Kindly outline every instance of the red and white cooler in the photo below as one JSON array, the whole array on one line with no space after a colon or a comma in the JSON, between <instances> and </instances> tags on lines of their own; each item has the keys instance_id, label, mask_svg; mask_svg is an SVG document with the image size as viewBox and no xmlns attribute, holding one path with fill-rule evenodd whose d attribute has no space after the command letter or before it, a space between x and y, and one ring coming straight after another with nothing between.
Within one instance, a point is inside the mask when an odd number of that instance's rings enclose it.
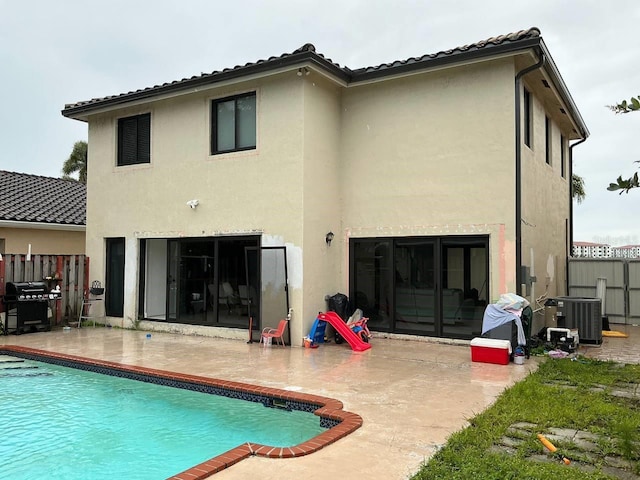
<instances>
[{"instance_id":1,"label":"red and white cooler","mask_svg":"<svg viewBox=\"0 0 640 480\"><path fill-rule=\"evenodd\" d=\"M475 337L470 343L471 349L471 358L473 362L479 362L505 365L509 364L511 351L511 342L507 340Z\"/></svg>"}]
</instances>

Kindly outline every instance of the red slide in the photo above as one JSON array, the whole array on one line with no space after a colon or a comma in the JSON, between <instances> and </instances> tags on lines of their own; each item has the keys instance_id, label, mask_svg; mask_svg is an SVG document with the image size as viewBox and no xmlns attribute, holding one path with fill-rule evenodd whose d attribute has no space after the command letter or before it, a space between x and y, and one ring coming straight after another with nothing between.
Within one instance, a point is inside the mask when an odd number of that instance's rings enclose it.
<instances>
[{"instance_id":1,"label":"red slide","mask_svg":"<svg viewBox=\"0 0 640 480\"><path fill-rule=\"evenodd\" d=\"M320 313L317 318L327 322L346 340L354 351L360 352L365 351L371 348L370 344L363 341L360 337L353 333L353 332L340 317L339 315L334 312L326 312L324 313Z\"/></svg>"}]
</instances>

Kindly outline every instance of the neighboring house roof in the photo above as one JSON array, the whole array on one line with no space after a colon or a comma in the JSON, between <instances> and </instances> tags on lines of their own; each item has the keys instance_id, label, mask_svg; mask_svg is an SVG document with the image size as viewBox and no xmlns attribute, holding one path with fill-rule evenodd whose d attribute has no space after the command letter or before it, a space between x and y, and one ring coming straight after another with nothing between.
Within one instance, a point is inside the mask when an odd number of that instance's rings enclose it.
<instances>
[{"instance_id":1,"label":"neighboring house roof","mask_svg":"<svg viewBox=\"0 0 640 480\"><path fill-rule=\"evenodd\" d=\"M592 246L609 246L609 244L598 243L590 242L577 241L572 243L575 246L585 246L583 247Z\"/></svg>"},{"instance_id":2,"label":"neighboring house roof","mask_svg":"<svg viewBox=\"0 0 640 480\"><path fill-rule=\"evenodd\" d=\"M538 28L533 27L525 30L489 38L475 43L435 53L353 70L347 67L342 67L317 52L314 45L309 43L292 52L206 74L203 74L129 92L65 105L62 111L63 116L86 121L86 115L101 109L147 99L184 90L246 76L304 64L309 64L323 70L349 85L395 75L494 56L520 52L530 49L538 49L538 56L544 55L548 60L546 66L559 93L576 120L583 136L588 136L588 130L573 101L543 42Z\"/></svg>"},{"instance_id":3,"label":"neighboring house roof","mask_svg":"<svg viewBox=\"0 0 640 480\"><path fill-rule=\"evenodd\" d=\"M86 185L76 181L0 170L0 226L6 222L21 222L49 224L86 226Z\"/></svg>"}]
</instances>

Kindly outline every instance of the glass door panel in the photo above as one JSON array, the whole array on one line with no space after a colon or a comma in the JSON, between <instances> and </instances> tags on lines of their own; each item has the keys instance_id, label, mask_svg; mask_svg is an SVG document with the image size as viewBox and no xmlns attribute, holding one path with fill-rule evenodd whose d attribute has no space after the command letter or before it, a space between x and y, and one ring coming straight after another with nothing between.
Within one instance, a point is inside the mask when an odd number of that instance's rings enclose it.
<instances>
[{"instance_id":1,"label":"glass door panel","mask_svg":"<svg viewBox=\"0 0 640 480\"><path fill-rule=\"evenodd\" d=\"M287 317L289 308L288 287L288 278L286 254L286 247L261 247L260 252L260 272L261 282L258 289L260 293L259 310L262 321L259 325L263 328L267 327L276 328L280 320ZM247 249L248 261L247 261L249 277L256 276L257 271L254 267L254 262L249 255L251 250ZM289 327L285 333L285 342L290 344ZM252 285L252 281L250 277L247 284Z\"/></svg>"},{"instance_id":2,"label":"glass door panel","mask_svg":"<svg viewBox=\"0 0 640 480\"><path fill-rule=\"evenodd\" d=\"M471 239L467 240L444 240L442 248L442 261L443 265L442 274L443 281L442 296L442 335L448 337L472 338L481 334L483 316L488 297L488 242L483 239Z\"/></svg>"},{"instance_id":3,"label":"glass door panel","mask_svg":"<svg viewBox=\"0 0 640 480\"><path fill-rule=\"evenodd\" d=\"M174 322L177 320L178 308L178 284L180 260L179 257L179 243L175 240L170 240L168 243L168 249L169 263L167 283L167 319Z\"/></svg>"},{"instance_id":4,"label":"glass door panel","mask_svg":"<svg viewBox=\"0 0 640 480\"><path fill-rule=\"evenodd\" d=\"M461 306L464 299L464 247L443 247L443 277L442 300L442 316L443 334L447 333L450 334L455 333L461 329L462 315Z\"/></svg>"},{"instance_id":5,"label":"glass door panel","mask_svg":"<svg viewBox=\"0 0 640 480\"><path fill-rule=\"evenodd\" d=\"M218 279L218 300L217 305L218 317L217 321L219 325L238 328L249 328L249 301L252 297L252 292L247 283L247 260L245 252L246 247L256 247L258 241L254 238L248 239L222 239L218 241L217 259ZM259 312L250 312L255 315Z\"/></svg>"},{"instance_id":6,"label":"glass door panel","mask_svg":"<svg viewBox=\"0 0 640 480\"><path fill-rule=\"evenodd\" d=\"M166 315L167 297L169 276L167 258L167 252L168 244L166 239L143 239L141 242L141 255L144 255L144 289L142 305L142 317L147 319L160 320L166 320Z\"/></svg>"},{"instance_id":7,"label":"glass door panel","mask_svg":"<svg viewBox=\"0 0 640 480\"><path fill-rule=\"evenodd\" d=\"M261 291L259 271L260 273L260 260L257 247L247 247L244 249L245 257L245 279L240 289L240 297L246 326L250 324L251 332L251 340L259 341L262 327L261 319L262 319L261 301L259 296Z\"/></svg>"},{"instance_id":8,"label":"glass door panel","mask_svg":"<svg viewBox=\"0 0 640 480\"><path fill-rule=\"evenodd\" d=\"M369 318L368 324L371 329L382 331L391 331L391 311L393 275L391 253L391 241L387 240L382 241L378 240L354 239L351 245L351 254L353 268L350 291L355 293L350 298L351 303L354 308L361 308L364 316Z\"/></svg>"},{"instance_id":9,"label":"glass door panel","mask_svg":"<svg viewBox=\"0 0 640 480\"><path fill-rule=\"evenodd\" d=\"M207 323L207 311L208 285L214 282L213 256L214 242L206 240L183 240L181 245L180 266L179 305L179 319L180 323L203 325Z\"/></svg>"},{"instance_id":10,"label":"glass door panel","mask_svg":"<svg viewBox=\"0 0 640 480\"><path fill-rule=\"evenodd\" d=\"M395 268L395 327L397 331L409 333L436 334L436 311L437 294L435 278L435 242L430 240L411 240L396 241L394 254Z\"/></svg>"}]
</instances>

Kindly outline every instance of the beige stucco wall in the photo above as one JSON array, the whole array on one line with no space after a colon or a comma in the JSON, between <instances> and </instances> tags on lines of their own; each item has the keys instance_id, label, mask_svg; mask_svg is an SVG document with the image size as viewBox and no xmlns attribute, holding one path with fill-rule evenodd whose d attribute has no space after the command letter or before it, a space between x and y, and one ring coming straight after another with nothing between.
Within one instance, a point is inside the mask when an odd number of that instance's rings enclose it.
<instances>
[{"instance_id":1,"label":"beige stucco wall","mask_svg":"<svg viewBox=\"0 0 640 480\"><path fill-rule=\"evenodd\" d=\"M339 292L348 293L346 278L346 266L347 246L342 235L341 207L342 201L339 178L341 171L340 140L342 134L341 127L341 90L327 80L312 72L309 76L304 76L304 143L303 200L304 216L303 221L304 243L303 259L304 265L303 318L300 338L308 332L318 312L326 310L327 306L324 297ZM330 246L325 242L327 232L333 232L335 236Z\"/></svg>"},{"instance_id":2,"label":"beige stucco wall","mask_svg":"<svg viewBox=\"0 0 640 480\"><path fill-rule=\"evenodd\" d=\"M545 294L550 297L566 294L566 259L569 253L568 246L568 229L570 184L568 163L565 167L565 178L561 174L561 134L569 139L569 132L561 132L553 112L545 111L544 105L536 95L532 93L532 148L522 145L522 264L530 267L537 280L532 287L530 298L533 302L538 297ZM552 131L551 164L546 164L545 121L546 114L550 117ZM568 145L565 145L565 162L569 161Z\"/></svg>"},{"instance_id":3,"label":"beige stucco wall","mask_svg":"<svg viewBox=\"0 0 640 480\"><path fill-rule=\"evenodd\" d=\"M4 251L0 253L19 254L27 254L30 243L32 254L80 255L85 253L85 231L79 231L55 230L31 228L12 228L0 227L0 239L4 239Z\"/></svg>"},{"instance_id":4,"label":"beige stucco wall","mask_svg":"<svg viewBox=\"0 0 640 480\"><path fill-rule=\"evenodd\" d=\"M365 237L443 235L490 235L491 287L491 296L515 289L514 223L515 159L514 103L513 86L514 68L511 60L505 59L346 89L343 94L342 147L342 188L344 203L344 236Z\"/></svg>"},{"instance_id":5,"label":"beige stucco wall","mask_svg":"<svg viewBox=\"0 0 640 480\"><path fill-rule=\"evenodd\" d=\"M114 113L98 115L89 120L90 168L88 183L88 213L87 250L92 259L92 278L104 278L104 237L126 237L125 316L135 318L139 238L197 237L223 235L262 234L264 245L287 245L290 251L289 263L291 286L294 291L302 288L301 257L300 253L303 237L302 219L303 83L294 71L283 75L166 100L138 108L128 108ZM249 151L209 156L210 104L211 99L257 90L257 149ZM151 111L152 119L151 164L115 168L117 118ZM192 199L199 199L199 207L190 209L185 203ZM301 303L292 305L297 312Z\"/></svg>"}]
</instances>

